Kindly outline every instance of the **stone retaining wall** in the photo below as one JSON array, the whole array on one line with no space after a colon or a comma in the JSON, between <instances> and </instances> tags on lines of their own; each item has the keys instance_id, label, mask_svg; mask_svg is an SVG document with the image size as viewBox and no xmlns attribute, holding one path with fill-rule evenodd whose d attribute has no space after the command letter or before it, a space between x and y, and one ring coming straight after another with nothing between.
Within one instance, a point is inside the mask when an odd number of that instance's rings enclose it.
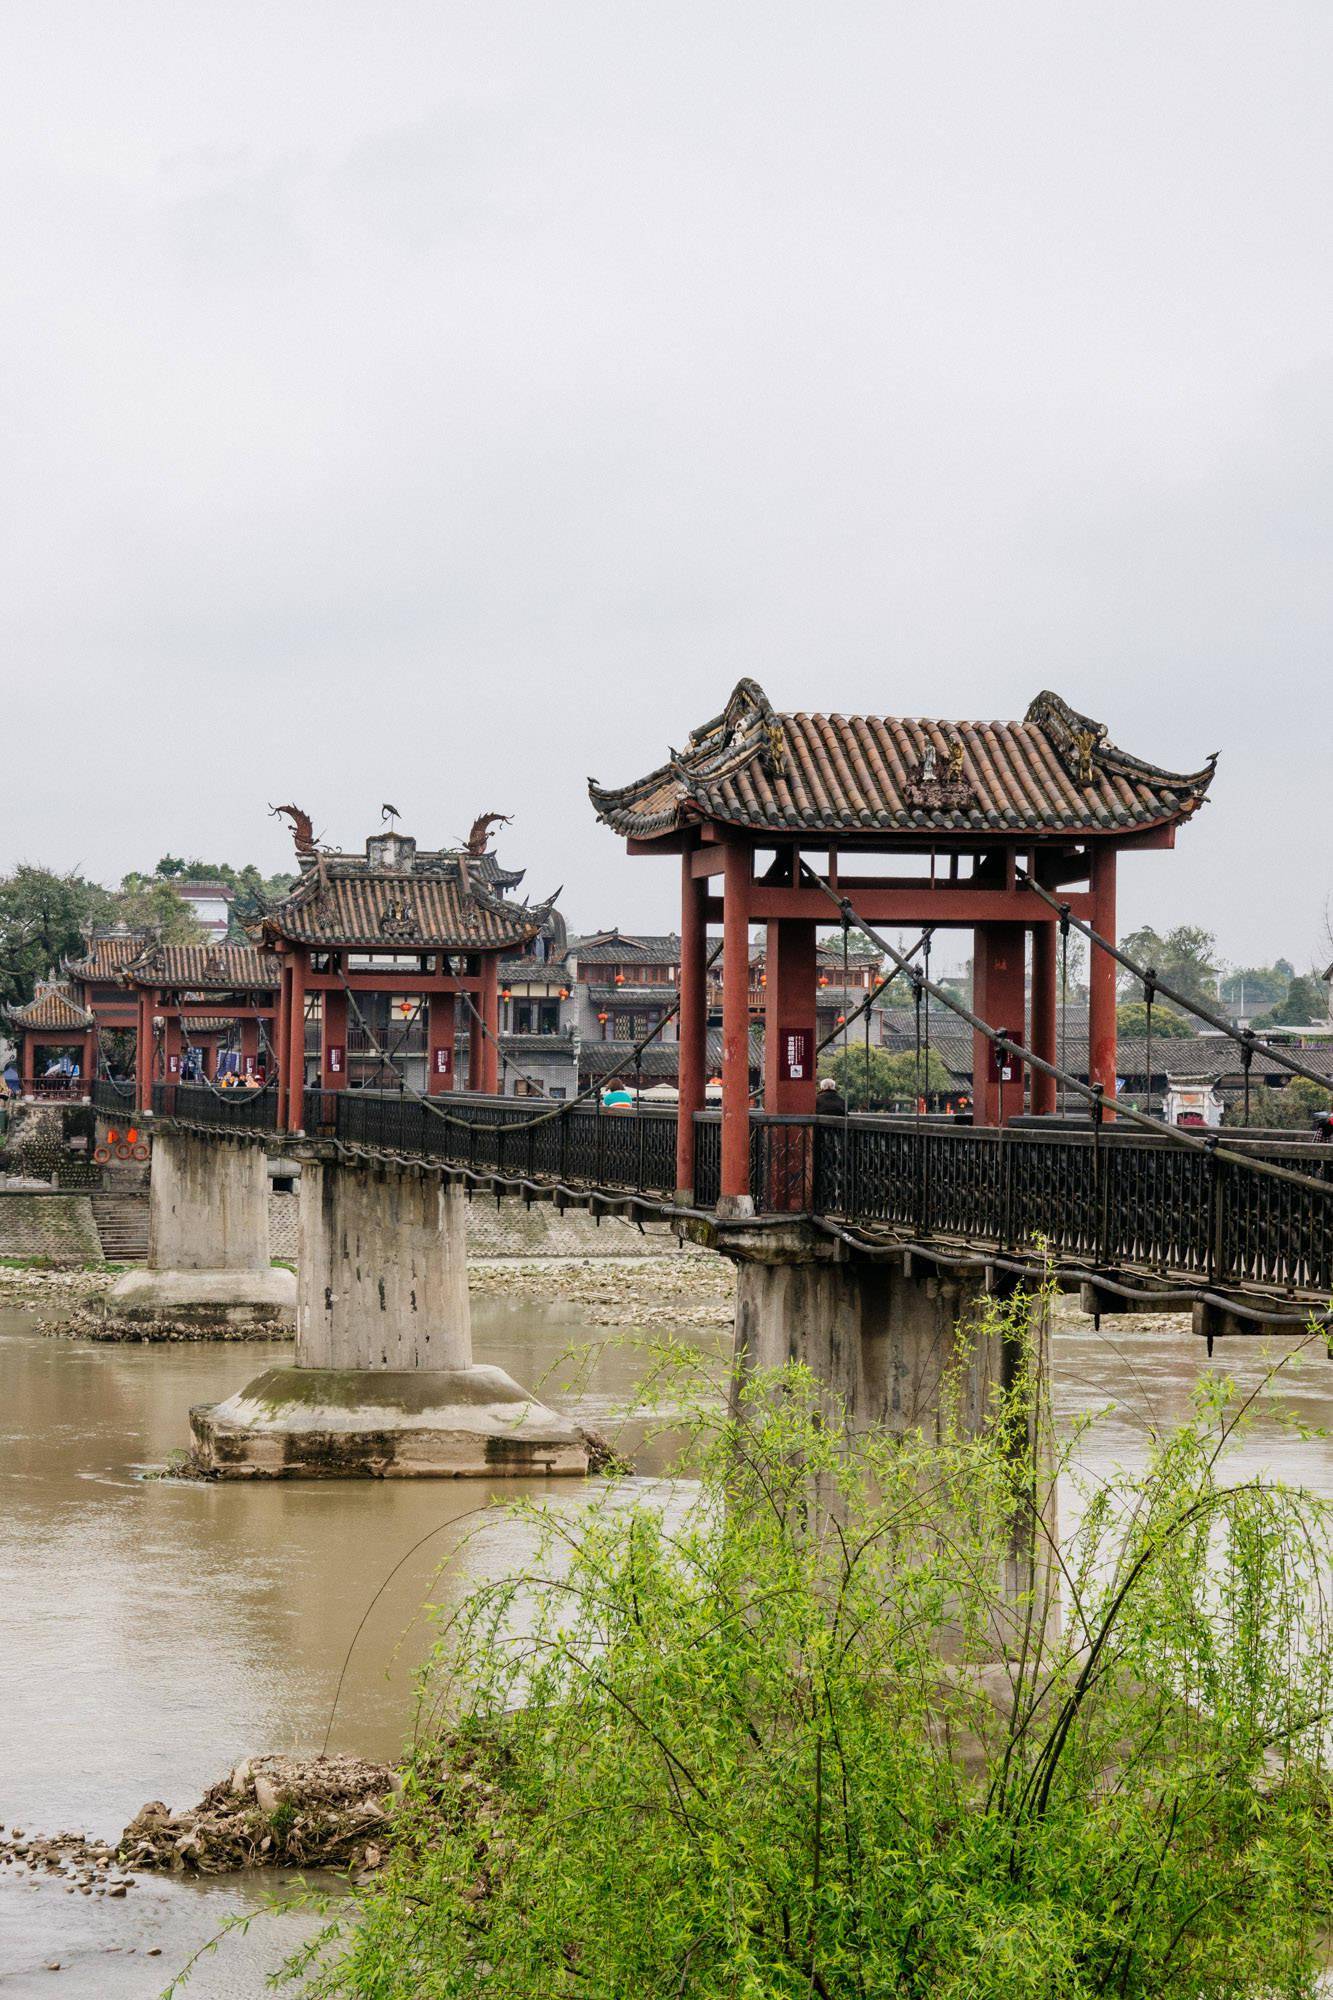
<instances>
[{"instance_id":1,"label":"stone retaining wall","mask_svg":"<svg viewBox=\"0 0 1333 2000\"><path fill-rule=\"evenodd\" d=\"M468 1255L477 1258L563 1256L576 1257L652 1257L677 1251L676 1237L663 1225L649 1225L645 1233L617 1217L608 1217L599 1224L580 1210L559 1215L550 1204L534 1204L530 1210L517 1200L506 1200L498 1206L493 1199L477 1196L464 1206ZM297 1252L297 1196L289 1194L270 1195L270 1236L272 1257L294 1262Z\"/></svg>"},{"instance_id":2,"label":"stone retaining wall","mask_svg":"<svg viewBox=\"0 0 1333 2000\"><path fill-rule=\"evenodd\" d=\"M56 1194L0 1193L0 1258L43 1259L59 1265L101 1264L104 1259L88 1196L77 1194Z\"/></svg>"}]
</instances>

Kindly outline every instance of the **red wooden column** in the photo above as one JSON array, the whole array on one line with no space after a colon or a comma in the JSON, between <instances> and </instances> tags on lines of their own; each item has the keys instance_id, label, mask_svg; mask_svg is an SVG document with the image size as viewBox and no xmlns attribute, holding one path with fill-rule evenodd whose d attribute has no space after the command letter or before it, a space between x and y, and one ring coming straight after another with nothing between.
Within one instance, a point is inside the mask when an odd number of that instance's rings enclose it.
<instances>
[{"instance_id":1,"label":"red wooden column","mask_svg":"<svg viewBox=\"0 0 1333 2000\"><path fill-rule=\"evenodd\" d=\"M81 1080L84 1086L83 1094L91 1095L92 1086L96 1076L96 1028L89 1028L84 1032L81 1071Z\"/></svg>"},{"instance_id":2,"label":"red wooden column","mask_svg":"<svg viewBox=\"0 0 1333 2000\"><path fill-rule=\"evenodd\" d=\"M346 1087L347 1053L348 998L344 990L325 990L322 994L321 1054L320 1089L325 1092L342 1090Z\"/></svg>"},{"instance_id":3,"label":"red wooden column","mask_svg":"<svg viewBox=\"0 0 1333 2000\"><path fill-rule=\"evenodd\" d=\"M1025 1041L1025 928L1019 923L988 923L977 926L974 933L973 1009L989 1026L1008 1033L1016 1040ZM983 1034L973 1031L974 1123L997 1127L1023 1110L1023 1080L1021 1067L1015 1060L1008 1063L1011 1073L1007 1082L1001 1079L994 1046Z\"/></svg>"},{"instance_id":4,"label":"red wooden column","mask_svg":"<svg viewBox=\"0 0 1333 2000\"><path fill-rule=\"evenodd\" d=\"M481 1043L480 1086L483 1093L493 1095L499 1090L499 1060L498 1041L500 1025L499 1008L498 954L491 952L483 955L481 961L481 993L476 997L484 1025L484 1030L474 1022L474 1028Z\"/></svg>"},{"instance_id":5,"label":"red wooden column","mask_svg":"<svg viewBox=\"0 0 1333 2000\"><path fill-rule=\"evenodd\" d=\"M427 1094L436 1095L455 1088L455 1073L456 999L453 993L432 992L427 1000L427 1033L428 1039Z\"/></svg>"},{"instance_id":6,"label":"red wooden column","mask_svg":"<svg viewBox=\"0 0 1333 2000\"><path fill-rule=\"evenodd\" d=\"M164 1049L163 1075L165 1083L169 1085L181 1082L181 1066L183 1051L183 1037L179 1011L170 1010L165 1012L163 1045Z\"/></svg>"},{"instance_id":7,"label":"red wooden column","mask_svg":"<svg viewBox=\"0 0 1333 2000\"><path fill-rule=\"evenodd\" d=\"M240 1073L242 1077L253 1074L259 1063L259 1023L257 1019L243 1019L240 1024L239 1047Z\"/></svg>"},{"instance_id":8,"label":"red wooden column","mask_svg":"<svg viewBox=\"0 0 1333 2000\"><path fill-rule=\"evenodd\" d=\"M706 1075L707 1001L706 978L707 946L706 911L708 880L692 875L690 852L682 856L681 946L678 1078L677 1201L690 1206L694 1199L696 1138L695 1115L705 1105Z\"/></svg>"},{"instance_id":9,"label":"red wooden column","mask_svg":"<svg viewBox=\"0 0 1333 2000\"><path fill-rule=\"evenodd\" d=\"M724 874L722 1115L720 1205L734 1212L750 1213L749 1144L749 938L748 901L752 864L749 848L730 842L725 849Z\"/></svg>"},{"instance_id":10,"label":"red wooden column","mask_svg":"<svg viewBox=\"0 0 1333 2000\"><path fill-rule=\"evenodd\" d=\"M1108 1106L1114 1103L1117 1078L1116 965L1107 952L1089 944L1089 1083L1102 1085ZM1091 849L1092 928L1113 945L1116 941L1116 850L1095 842Z\"/></svg>"},{"instance_id":11,"label":"red wooden column","mask_svg":"<svg viewBox=\"0 0 1333 2000\"><path fill-rule=\"evenodd\" d=\"M277 1129L286 1129L287 1078L290 1008L290 954L283 951L280 961L280 976L277 1011L273 1050L277 1072L275 1117Z\"/></svg>"},{"instance_id":12,"label":"red wooden column","mask_svg":"<svg viewBox=\"0 0 1333 2000\"><path fill-rule=\"evenodd\" d=\"M817 983L816 928L814 921L785 919L768 922L766 944L764 1109L769 1112L811 1116L815 1109L816 987Z\"/></svg>"},{"instance_id":13,"label":"red wooden column","mask_svg":"<svg viewBox=\"0 0 1333 2000\"><path fill-rule=\"evenodd\" d=\"M1058 1061L1057 923L1050 921L1037 923L1033 928L1031 1047L1036 1055L1053 1064ZM1031 1087L1031 1107L1034 1113L1049 1114L1057 1111L1058 1087L1055 1079L1033 1070Z\"/></svg>"},{"instance_id":14,"label":"red wooden column","mask_svg":"<svg viewBox=\"0 0 1333 2000\"><path fill-rule=\"evenodd\" d=\"M289 1003L288 1038L284 1065L287 1080L286 1129L294 1132L302 1130L305 1056L305 958L299 950L292 954Z\"/></svg>"},{"instance_id":15,"label":"red wooden column","mask_svg":"<svg viewBox=\"0 0 1333 2000\"><path fill-rule=\"evenodd\" d=\"M149 1115L152 1109L151 1092L154 1048L153 1013L150 994L144 989L140 989L137 996L137 1020L135 1061L136 1105L141 1115Z\"/></svg>"}]
</instances>

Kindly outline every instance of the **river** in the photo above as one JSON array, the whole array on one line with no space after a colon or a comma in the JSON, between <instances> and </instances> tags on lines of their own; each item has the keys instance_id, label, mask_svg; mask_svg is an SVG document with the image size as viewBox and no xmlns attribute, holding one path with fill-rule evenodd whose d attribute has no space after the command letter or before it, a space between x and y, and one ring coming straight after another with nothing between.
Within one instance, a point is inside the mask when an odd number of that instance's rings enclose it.
<instances>
[{"instance_id":1,"label":"river","mask_svg":"<svg viewBox=\"0 0 1333 2000\"><path fill-rule=\"evenodd\" d=\"M289 1351L282 1345L111 1346L46 1338L27 1312L0 1312L0 1822L45 1834L74 1828L113 1838L147 1799L185 1806L248 1752L319 1750L356 1624L394 1563L424 1537L376 1606L350 1655L329 1746L391 1761L411 1721L413 1672L430 1640L422 1603L449 1603L471 1578L522 1555L516 1526L501 1513L477 1527L474 1510L522 1490L547 1492L573 1507L584 1489L572 1482L318 1482L226 1487L141 1477L184 1441L188 1406L220 1397ZM149 2000L231 1914L250 1909L288 1877L225 1878L201 1885L145 1876L122 1902L83 1896L12 1866L0 1869L0 1996ZM1056 1333L1054 1370L1058 1418L1101 1412L1080 1453L1092 1468L1142 1458L1149 1429L1184 1415L1204 1350L1178 1323L1145 1327L1074 1321ZM575 1308L484 1298L474 1304L475 1351L586 1421L608 1429L643 1363L632 1349L612 1342L578 1385L556 1363L571 1341L588 1337ZM268 1971L310 1930L308 1917L264 1918L199 1965L186 1990L193 2000L252 2000ZM1333 1442L1282 1438L1261 1419L1237 1460L1333 1494ZM1309 1425L1333 1428L1333 1368L1319 1352L1282 1392ZM1217 1359L1249 1385L1264 1366L1254 1346L1221 1344ZM683 1327L680 1336L707 1354L721 1353L717 1330ZM658 1469L651 1449L639 1463L645 1492Z\"/></svg>"}]
</instances>

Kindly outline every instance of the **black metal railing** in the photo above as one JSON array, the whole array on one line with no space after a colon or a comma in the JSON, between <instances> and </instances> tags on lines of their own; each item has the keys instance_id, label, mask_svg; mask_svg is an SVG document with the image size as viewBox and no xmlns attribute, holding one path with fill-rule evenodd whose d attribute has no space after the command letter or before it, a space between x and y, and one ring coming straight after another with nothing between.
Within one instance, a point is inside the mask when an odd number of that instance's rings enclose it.
<instances>
[{"instance_id":1,"label":"black metal railing","mask_svg":"<svg viewBox=\"0 0 1333 2000\"><path fill-rule=\"evenodd\" d=\"M154 1117L177 1119L196 1125L210 1126L222 1130L272 1132L276 1130L276 1092L274 1087L221 1089L200 1083L161 1083L153 1085L152 1100Z\"/></svg>"},{"instance_id":2,"label":"black metal railing","mask_svg":"<svg viewBox=\"0 0 1333 2000\"><path fill-rule=\"evenodd\" d=\"M123 1120L134 1118L136 1111L136 1087L133 1079L114 1079L99 1077L93 1081L91 1093L92 1102L95 1109L109 1118Z\"/></svg>"},{"instance_id":3,"label":"black metal railing","mask_svg":"<svg viewBox=\"0 0 1333 2000\"><path fill-rule=\"evenodd\" d=\"M1056 1256L1105 1272L1125 1268L1200 1285L1273 1288L1308 1297L1333 1295L1333 1149L1281 1136L1226 1138L1226 1146L1295 1171L1296 1179L1257 1173L1240 1162L1127 1127L975 1128L930 1119L781 1117L755 1113L749 1123L749 1188L758 1214L813 1214L841 1223L1002 1252L1029 1254L1043 1241ZM354 1150L436 1161L482 1175L671 1199L676 1181L676 1119L674 1106L604 1109L594 1103L566 1107L453 1092L429 1103L406 1092L308 1090L303 1096L302 1123L308 1139L335 1139ZM154 1114L212 1128L272 1132L276 1123L275 1093L177 1084L154 1087ZM721 1116L714 1109L696 1115L695 1207L716 1208L721 1187Z\"/></svg>"}]
</instances>

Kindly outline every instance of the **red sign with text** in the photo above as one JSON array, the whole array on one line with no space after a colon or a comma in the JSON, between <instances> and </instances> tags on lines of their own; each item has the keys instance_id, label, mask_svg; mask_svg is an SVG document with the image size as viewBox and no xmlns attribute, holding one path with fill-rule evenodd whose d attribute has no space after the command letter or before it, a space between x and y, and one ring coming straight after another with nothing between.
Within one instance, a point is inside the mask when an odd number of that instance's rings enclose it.
<instances>
[{"instance_id":1,"label":"red sign with text","mask_svg":"<svg viewBox=\"0 0 1333 2000\"><path fill-rule=\"evenodd\" d=\"M782 1030L779 1054L779 1080L790 1082L809 1080L813 1073L813 1031L807 1027Z\"/></svg>"},{"instance_id":2,"label":"red sign with text","mask_svg":"<svg viewBox=\"0 0 1333 2000\"><path fill-rule=\"evenodd\" d=\"M344 1071L344 1045L338 1044L331 1044L327 1046L326 1057L326 1065L329 1074L335 1076L342 1075Z\"/></svg>"},{"instance_id":3,"label":"red sign with text","mask_svg":"<svg viewBox=\"0 0 1333 2000\"><path fill-rule=\"evenodd\" d=\"M452 1062L452 1050L446 1046L436 1048L434 1052L434 1070L436 1075L445 1076L451 1074Z\"/></svg>"}]
</instances>

